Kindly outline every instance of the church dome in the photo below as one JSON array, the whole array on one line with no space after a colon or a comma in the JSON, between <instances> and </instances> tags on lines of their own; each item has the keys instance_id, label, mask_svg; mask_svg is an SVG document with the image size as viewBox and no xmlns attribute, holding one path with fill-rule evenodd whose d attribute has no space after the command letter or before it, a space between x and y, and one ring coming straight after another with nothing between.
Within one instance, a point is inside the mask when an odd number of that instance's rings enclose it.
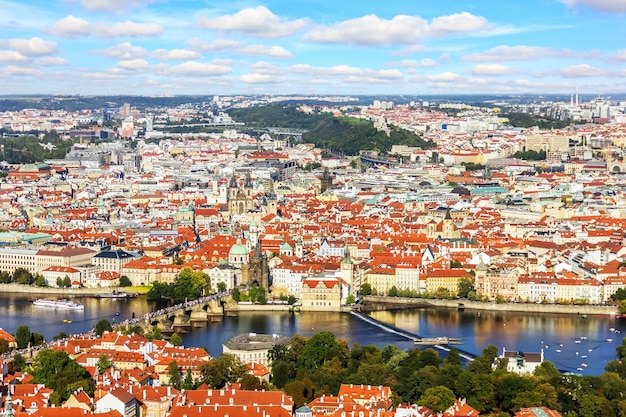
<instances>
[{"instance_id":1,"label":"church dome","mask_svg":"<svg viewBox=\"0 0 626 417\"><path fill-rule=\"evenodd\" d=\"M229 256L235 256L248 255L249 253L247 247L243 245L240 238L238 238L236 243L232 246L229 252Z\"/></svg>"}]
</instances>

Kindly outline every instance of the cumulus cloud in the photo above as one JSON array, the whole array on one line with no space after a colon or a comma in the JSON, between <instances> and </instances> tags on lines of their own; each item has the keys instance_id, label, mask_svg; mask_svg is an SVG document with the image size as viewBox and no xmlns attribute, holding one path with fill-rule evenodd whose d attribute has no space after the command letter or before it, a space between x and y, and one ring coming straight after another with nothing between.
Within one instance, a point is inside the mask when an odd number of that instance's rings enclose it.
<instances>
[{"instance_id":1,"label":"cumulus cloud","mask_svg":"<svg viewBox=\"0 0 626 417\"><path fill-rule=\"evenodd\" d=\"M34 37L30 39L10 39L0 40L0 48L4 48L16 51L16 52L27 57L33 57L49 55L57 53L58 49L56 42L49 41L45 41L37 37Z\"/></svg>"},{"instance_id":2,"label":"cumulus cloud","mask_svg":"<svg viewBox=\"0 0 626 417\"><path fill-rule=\"evenodd\" d=\"M580 64L561 69L559 72L560 75L567 78L572 78L591 77L607 75L608 73L607 71L596 68L587 64Z\"/></svg>"},{"instance_id":3,"label":"cumulus cloud","mask_svg":"<svg viewBox=\"0 0 626 417\"><path fill-rule=\"evenodd\" d=\"M401 67L405 68L428 67L433 67L439 64L436 60L429 58L425 58L421 60L412 60L408 59L402 60L395 62L390 62L384 65L390 67Z\"/></svg>"},{"instance_id":4,"label":"cumulus cloud","mask_svg":"<svg viewBox=\"0 0 626 417\"><path fill-rule=\"evenodd\" d=\"M477 62L494 61L536 60L544 57L559 58L591 58L599 55L600 51L592 51L580 52L565 48L559 49L545 47L518 45L520 46L514 46L502 45L482 52L470 54L463 57L463 61Z\"/></svg>"},{"instance_id":5,"label":"cumulus cloud","mask_svg":"<svg viewBox=\"0 0 626 417\"><path fill-rule=\"evenodd\" d=\"M156 0L81 0L80 4L88 10L97 11L104 11L114 13L120 13L126 10L133 9L142 8L149 4L158 1Z\"/></svg>"},{"instance_id":6,"label":"cumulus cloud","mask_svg":"<svg viewBox=\"0 0 626 417\"><path fill-rule=\"evenodd\" d=\"M428 23L425 19L415 16L399 15L390 20L383 19L373 14L358 18L347 20L328 27L319 27L304 34L303 39L309 41L338 44L343 43L362 46L383 45L405 45L417 42L427 30Z\"/></svg>"},{"instance_id":7,"label":"cumulus cloud","mask_svg":"<svg viewBox=\"0 0 626 417\"><path fill-rule=\"evenodd\" d=\"M563 3L570 7L574 8L578 8L583 7L611 13L626 13L626 2L622 0L559 0Z\"/></svg>"},{"instance_id":8,"label":"cumulus cloud","mask_svg":"<svg viewBox=\"0 0 626 417\"><path fill-rule=\"evenodd\" d=\"M241 32L267 38L277 38L289 36L308 25L309 21L306 19L289 20L288 18L277 16L264 6L258 6L255 8L246 8L234 14L221 16L212 18L206 17L200 17L197 22L199 26L205 29L217 31L232 32Z\"/></svg>"},{"instance_id":9,"label":"cumulus cloud","mask_svg":"<svg viewBox=\"0 0 626 417\"><path fill-rule=\"evenodd\" d=\"M49 33L56 36L67 38L74 38L88 36L91 30L91 24L87 21L81 18L76 17L72 15L68 15L49 26L46 30Z\"/></svg>"},{"instance_id":10,"label":"cumulus cloud","mask_svg":"<svg viewBox=\"0 0 626 417\"><path fill-rule=\"evenodd\" d=\"M210 53L227 51L242 47L244 44L241 42L228 39L217 39L209 41L204 40L195 38L187 41L187 46L193 50L201 52L205 52Z\"/></svg>"},{"instance_id":11,"label":"cumulus cloud","mask_svg":"<svg viewBox=\"0 0 626 417\"><path fill-rule=\"evenodd\" d=\"M8 50L0 50L0 63L16 63L28 61L30 60L29 58L16 51Z\"/></svg>"},{"instance_id":12,"label":"cumulus cloud","mask_svg":"<svg viewBox=\"0 0 626 417\"><path fill-rule=\"evenodd\" d=\"M441 35L451 33L466 32L470 32L488 29L489 25L487 19L481 16L476 16L466 12L459 13L440 17L433 19L430 25L429 30L431 33Z\"/></svg>"},{"instance_id":13,"label":"cumulus cloud","mask_svg":"<svg viewBox=\"0 0 626 417\"><path fill-rule=\"evenodd\" d=\"M70 65L70 62L63 58L59 57L48 56L46 57L42 57L37 60L37 64L44 66L65 66Z\"/></svg>"},{"instance_id":14,"label":"cumulus cloud","mask_svg":"<svg viewBox=\"0 0 626 417\"><path fill-rule=\"evenodd\" d=\"M141 59L135 59L133 60L122 60L117 63L115 68L119 69L133 72L146 70L150 67L149 63L145 60Z\"/></svg>"},{"instance_id":15,"label":"cumulus cloud","mask_svg":"<svg viewBox=\"0 0 626 417\"><path fill-rule=\"evenodd\" d=\"M94 50L90 52L96 54L101 54L111 58L123 60L131 60L141 58L148 56L148 52L145 48L133 45L129 42L126 42L110 47L106 49L98 50Z\"/></svg>"},{"instance_id":16,"label":"cumulus cloud","mask_svg":"<svg viewBox=\"0 0 626 417\"><path fill-rule=\"evenodd\" d=\"M379 45L383 46L396 45L409 45L417 43L424 37L479 31L490 28L486 18L464 12L451 15L438 17L429 22L420 16L398 15L389 20L381 18L373 14L340 22L330 26L312 29L303 36L304 40L326 43L344 43L361 46Z\"/></svg>"},{"instance_id":17,"label":"cumulus cloud","mask_svg":"<svg viewBox=\"0 0 626 417\"><path fill-rule=\"evenodd\" d=\"M478 75L483 75L487 76L500 75L512 74L518 72L515 69L505 65L497 64L480 64L476 65L472 71L473 74Z\"/></svg>"},{"instance_id":18,"label":"cumulus cloud","mask_svg":"<svg viewBox=\"0 0 626 417\"><path fill-rule=\"evenodd\" d=\"M262 84L275 83L280 81L280 79L273 75L266 74L252 73L248 73L250 74L245 74L239 77L239 80L245 83L252 84Z\"/></svg>"},{"instance_id":19,"label":"cumulus cloud","mask_svg":"<svg viewBox=\"0 0 626 417\"><path fill-rule=\"evenodd\" d=\"M21 66L10 65L2 69L2 74L9 76L37 76L41 73L35 69L27 67Z\"/></svg>"},{"instance_id":20,"label":"cumulus cloud","mask_svg":"<svg viewBox=\"0 0 626 417\"><path fill-rule=\"evenodd\" d=\"M213 76L226 75L232 73L232 69L230 66L219 63L202 63L190 61L172 67L168 67L165 71L166 75L183 76Z\"/></svg>"},{"instance_id":21,"label":"cumulus cloud","mask_svg":"<svg viewBox=\"0 0 626 417\"><path fill-rule=\"evenodd\" d=\"M462 77L459 75L455 73L451 72L445 72L438 74L429 76L428 78L430 81L441 82L451 82L460 80Z\"/></svg>"},{"instance_id":22,"label":"cumulus cloud","mask_svg":"<svg viewBox=\"0 0 626 417\"><path fill-rule=\"evenodd\" d=\"M159 36L163 33L163 28L160 24L152 23L138 23L126 20L125 22L118 22L112 25L99 24L94 29L94 34L101 37L108 38L121 36L132 37L154 37Z\"/></svg>"},{"instance_id":23,"label":"cumulus cloud","mask_svg":"<svg viewBox=\"0 0 626 417\"><path fill-rule=\"evenodd\" d=\"M250 45L241 48L237 48L236 52L244 55L253 56L266 56L279 59L287 59L292 57L293 55L288 51L282 47L278 46L251 45Z\"/></svg>"},{"instance_id":24,"label":"cumulus cloud","mask_svg":"<svg viewBox=\"0 0 626 417\"><path fill-rule=\"evenodd\" d=\"M195 60L202 59L202 56L198 52L185 49L178 49L168 50L160 48L155 50L151 53L151 57L155 59L164 60L174 61Z\"/></svg>"},{"instance_id":25,"label":"cumulus cloud","mask_svg":"<svg viewBox=\"0 0 626 417\"><path fill-rule=\"evenodd\" d=\"M608 62L613 63L621 63L626 62L626 50L619 50L621 51L617 51L610 56L609 55Z\"/></svg>"}]
</instances>

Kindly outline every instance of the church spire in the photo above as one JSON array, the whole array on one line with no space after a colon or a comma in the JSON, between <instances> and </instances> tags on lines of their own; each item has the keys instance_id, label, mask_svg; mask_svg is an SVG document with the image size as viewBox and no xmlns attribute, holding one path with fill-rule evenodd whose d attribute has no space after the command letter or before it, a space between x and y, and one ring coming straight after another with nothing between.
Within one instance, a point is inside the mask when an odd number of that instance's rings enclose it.
<instances>
[{"instance_id":1,"label":"church spire","mask_svg":"<svg viewBox=\"0 0 626 417\"><path fill-rule=\"evenodd\" d=\"M7 388L7 396L5 402L5 404L4 417L14 417L14 412L12 407L11 392L11 388L9 385Z\"/></svg>"}]
</instances>

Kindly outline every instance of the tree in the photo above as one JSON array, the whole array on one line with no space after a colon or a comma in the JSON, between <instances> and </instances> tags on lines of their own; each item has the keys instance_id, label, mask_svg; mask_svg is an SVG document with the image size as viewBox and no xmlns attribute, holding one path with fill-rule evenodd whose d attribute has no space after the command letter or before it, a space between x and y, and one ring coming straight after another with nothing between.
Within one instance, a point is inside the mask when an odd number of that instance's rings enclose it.
<instances>
[{"instance_id":1,"label":"tree","mask_svg":"<svg viewBox=\"0 0 626 417\"><path fill-rule=\"evenodd\" d=\"M346 304L354 304L356 301L355 296L353 294L349 294L347 298L346 299Z\"/></svg>"},{"instance_id":2,"label":"tree","mask_svg":"<svg viewBox=\"0 0 626 417\"><path fill-rule=\"evenodd\" d=\"M128 287L132 286L132 283L128 276L124 275L122 275L119 280L119 286L122 287Z\"/></svg>"},{"instance_id":3,"label":"tree","mask_svg":"<svg viewBox=\"0 0 626 417\"><path fill-rule=\"evenodd\" d=\"M63 279L63 287L67 288L71 287L71 279L66 275Z\"/></svg>"},{"instance_id":4,"label":"tree","mask_svg":"<svg viewBox=\"0 0 626 417\"><path fill-rule=\"evenodd\" d=\"M242 390L260 390L264 387L260 379L252 374L247 373L242 376L242 377L240 381L241 385Z\"/></svg>"},{"instance_id":5,"label":"tree","mask_svg":"<svg viewBox=\"0 0 626 417\"><path fill-rule=\"evenodd\" d=\"M266 292L265 288L261 287L254 286L250 288L249 293L250 300L252 303L265 304L267 300L266 299Z\"/></svg>"},{"instance_id":6,"label":"tree","mask_svg":"<svg viewBox=\"0 0 626 417\"><path fill-rule=\"evenodd\" d=\"M33 275L27 269L23 268L18 268L14 271L13 276L13 281L19 283L19 284L28 285L32 284L33 280Z\"/></svg>"},{"instance_id":7,"label":"tree","mask_svg":"<svg viewBox=\"0 0 626 417\"><path fill-rule=\"evenodd\" d=\"M63 286L63 278L61 278L60 276L56 278L56 285L58 288L62 288Z\"/></svg>"},{"instance_id":8,"label":"tree","mask_svg":"<svg viewBox=\"0 0 626 417\"><path fill-rule=\"evenodd\" d=\"M106 331L111 331L113 330L110 322L106 319L101 319L96 325L94 330L96 335L96 336L100 337Z\"/></svg>"},{"instance_id":9,"label":"tree","mask_svg":"<svg viewBox=\"0 0 626 417\"><path fill-rule=\"evenodd\" d=\"M397 297L398 295L398 290L396 286L395 285L391 287L388 292L388 296L393 297Z\"/></svg>"},{"instance_id":10,"label":"tree","mask_svg":"<svg viewBox=\"0 0 626 417\"><path fill-rule=\"evenodd\" d=\"M5 339L0 339L0 354L4 354L8 352L10 348L9 345L8 341Z\"/></svg>"},{"instance_id":11,"label":"tree","mask_svg":"<svg viewBox=\"0 0 626 417\"><path fill-rule=\"evenodd\" d=\"M104 373L106 370L112 367L112 364L110 360L106 355L102 354L99 358L97 363L96 366L97 369L100 374Z\"/></svg>"},{"instance_id":12,"label":"tree","mask_svg":"<svg viewBox=\"0 0 626 417\"><path fill-rule=\"evenodd\" d=\"M32 368L33 382L43 384L47 387L59 392L61 399L66 400L71 393L73 388L77 386L87 387L86 393L93 393L94 385L89 374L80 365L70 358L65 351L55 351L50 349L46 349L39 352L33 362Z\"/></svg>"},{"instance_id":13,"label":"tree","mask_svg":"<svg viewBox=\"0 0 626 417\"><path fill-rule=\"evenodd\" d=\"M26 365L26 359L19 353L13 356L13 361L9 363L9 372L12 373L18 372L22 370Z\"/></svg>"},{"instance_id":14,"label":"tree","mask_svg":"<svg viewBox=\"0 0 626 417\"><path fill-rule=\"evenodd\" d=\"M230 354L222 354L218 359L214 359L201 365L200 370L203 380L203 382L215 389L223 388L228 382L237 382L247 371L247 367L237 356Z\"/></svg>"},{"instance_id":15,"label":"tree","mask_svg":"<svg viewBox=\"0 0 626 417\"><path fill-rule=\"evenodd\" d=\"M462 298L467 298L470 292L474 291L475 289L473 280L469 278L463 278L459 280L458 286L457 295Z\"/></svg>"},{"instance_id":16,"label":"tree","mask_svg":"<svg viewBox=\"0 0 626 417\"><path fill-rule=\"evenodd\" d=\"M47 286L47 283L45 278L41 274L37 274L35 281L35 284L39 287L43 287Z\"/></svg>"},{"instance_id":17,"label":"tree","mask_svg":"<svg viewBox=\"0 0 626 417\"><path fill-rule=\"evenodd\" d=\"M196 384L193 377L192 372L190 368L188 368L184 379L182 383L182 388L186 390L190 390L195 389L196 385Z\"/></svg>"},{"instance_id":18,"label":"tree","mask_svg":"<svg viewBox=\"0 0 626 417\"><path fill-rule=\"evenodd\" d=\"M362 285L360 291L361 295L366 296L368 296L372 294L372 288L370 284L368 283L366 283Z\"/></svg>"},{"instance_id":19,"label":"tree","mask_svg":"<svg viewBox=\"0 0 626 417\"><path fill-rule=\"evenodd\" d=\"M31 338L31 333L29 327L25 325L21 325L16 329L16 333L15 335L17 347L19 349L25 349L30 344Z\"/></svg>"},{"instance_id":20,"label":"tree","mask_svg":"<svg viewBox=\"0 0 626 417\"><path fill-rule=\"evenodd\" d=\"M181 346L183 342L181 337L176 333L173 333L170 338L169 341L172 345L177 346Z\"/></svg>"},{"instance_id":21,"label":"tree","mask_svg":"<svg viewBox=\"0 0 626 417\"><path fill-rule=\"evenodd\" d=\"M318 369L323 365L325 361L329 360L336 356L339 358L342 363L346 361L347 355L341 345L337 342L336 337L332 332L327 331L323 331L314 335L308 339L304 347L303 353L299 360L302 366L307 369L312 370Z\"/></svg>"},{"instance_id":22,"label":"tree","mask_svg":"<svg viewBox=\"0 0 626 417\"><path fill-rule=\"evenodd\" d=\"M169 385L177 389L180 389L182 384L181 376L181 372L179 366L175 360L169 364L168 369L168 381Z\"/></svg>"},{"instance_id":23,"label":"tree","mask_svg":"<svg viewBox=\"0 0 626 417\"><path fill-rule=\"evenodd\" d=\"M232 292L232 297L235 302L239 302L240 300L240 291L238 288L234 288Z\"/></svg>"},{"instance_id":24,"label":"tree","mask_svg":"<svg viewBox=\"0 0 626 417\"><path fill-rule=\"evenodd\" d=\"M227 287L225 283L221 281L219 282L218 282L216 286L217 286L217 290L220 294L221 293L225 292Z\"/></svg>"},{"instance_id":25,"label":"tree","mask_svg":"<svg viewBox=\"0 0 626 417\"><path fill-rule=\"evenodd\" d=\"M420 398L418 402L419 404L428 408L436 412L442 412L444 411L454 404L456 398L454 392L448 388L443 386L438 386L434 387L428 388Z\"/></svg>"}]
</instances>

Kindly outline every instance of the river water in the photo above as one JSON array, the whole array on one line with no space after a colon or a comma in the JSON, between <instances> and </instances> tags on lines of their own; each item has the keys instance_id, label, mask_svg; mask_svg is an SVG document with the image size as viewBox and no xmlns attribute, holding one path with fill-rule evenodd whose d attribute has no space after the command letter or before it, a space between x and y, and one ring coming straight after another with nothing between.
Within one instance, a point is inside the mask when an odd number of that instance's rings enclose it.
<instances>
[{"instance_id":1,"label":"river water","mask_svg":"<svg viewBox=\"0 0 626 417\"><path fill-rule=\"evenodd\" d=\"M371 312L371 317L423 337L444 336L461 339L460 349L478 355L489 345L524 352L539 352L543 345L546 359L554 363L559 370L600 376L607 362L616 358L615 348L622 342L622 334L626 336L626 321L607 316L590 316L586 318L575 315L476 311L475 310L427 309ZM249 332L275 334L291 336L297 333L307 337L324 330L329 330L349 343L374 344L381 347L392 343L403 349L414 348L413 342L397 334L388 332L349 313L312 313L242 312L236 317L224 317L222 321L210 322L205 326L182 335L184 345L205 347L214 357L222 353L222 343L236 335ZM114 323L163 307L142 297L134 299L117 300L76 297L72 299L85 305L84 311L59 311L32 305L25 294L0 294L0 327L12 334L23 323L33 332L40 333L50 340L61 332L68 334L85 332L92 329L98 321L104 318Z\"/></svg>"}]
</instances>

